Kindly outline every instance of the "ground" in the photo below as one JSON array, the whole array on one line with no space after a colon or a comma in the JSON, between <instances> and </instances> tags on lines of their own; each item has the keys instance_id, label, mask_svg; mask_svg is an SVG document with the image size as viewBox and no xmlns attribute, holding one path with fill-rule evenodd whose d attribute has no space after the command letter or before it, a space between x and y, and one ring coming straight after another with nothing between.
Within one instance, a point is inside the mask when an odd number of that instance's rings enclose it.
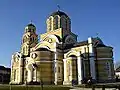
<instances>
[{"instance_id":1,"label":"ground","mask_svg":"<svg viewBox=\"0 0 120 90\"><path fill-rule=\"evenodd\" d=\"M52 85L54 86L50 85L46 85L42 87L44 88L42 89L40 85L34 86L36 85L29 85L31 86L26 85L28 86L24 85L20 86L21 85L0 85L0 90L69 90L71 88L67 86L58 86Z\"/></svg>"},{"instance_id":2,"label":"ground","mask_svg":"<svg viewBox=\"0 0 120 90\"><path fill-rule=\"evenodd\" d=\"M71 86L57 85L45 85L44 84L43 89L42 88L40 85L0 85L0 90L64 90L76 89L77 90L77 89L81 90L85 89L83 90L114 90L112 89L116 90L120 90L120 82L115 82L117 83L102 83L90 85L84 85L86 84Z\"/></svg>"}]
</instances>

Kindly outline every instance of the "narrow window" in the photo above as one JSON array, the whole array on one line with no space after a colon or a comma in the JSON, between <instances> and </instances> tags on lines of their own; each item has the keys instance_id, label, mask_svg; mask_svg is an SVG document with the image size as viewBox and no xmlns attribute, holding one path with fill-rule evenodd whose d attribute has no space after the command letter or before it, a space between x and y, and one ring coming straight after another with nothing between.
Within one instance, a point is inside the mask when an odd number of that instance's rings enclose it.
<instances>
[{"instance_id":1,"label":"narrow window","mask_svg":"<svg viewBox=\"0 0 120 90\"><path fill-rule=\"evenodd\" d=\"M57 29L58 29L58 16L55 16L54 19L54 30Z\"/></svg>"},{"instance_id":2,"label":"narrow window","mask_svg":"<svg viewBox=\"0 0 120 90\"><path fill-rule=\"evenodd\" d=\"M61 72L60 67L59 65L58 69L58 73L60 73Z\"/></svg>"},{"instance_id":3,"label":"narrow window","mask_svg":"<svg viewBox=\"0 0 120 90\"><path fill-rule=\"evenodd\" d=\"M49 32L52 28L52 19L50 17L49 22Z\"/></svg>"},{"instance_id":4,"label":"narrow window","mask_svg":"<svg viewBox=\"0 0 120 90\"><path fill-rule=\"evenodd\" d=\"M60 26L64 29L66 29L66 18L67 17L63 16L61 18L61 25Z\"/></svg>"},{"instance_id":5,"label":"narrow window","mask_svg":"<svg viewBox=\"0 0 120 90\"><path fill-rule=\"evenodd\" d=\"M25 48L23 46L23 55L25 52Z\"/></svg>"}]
</instances>

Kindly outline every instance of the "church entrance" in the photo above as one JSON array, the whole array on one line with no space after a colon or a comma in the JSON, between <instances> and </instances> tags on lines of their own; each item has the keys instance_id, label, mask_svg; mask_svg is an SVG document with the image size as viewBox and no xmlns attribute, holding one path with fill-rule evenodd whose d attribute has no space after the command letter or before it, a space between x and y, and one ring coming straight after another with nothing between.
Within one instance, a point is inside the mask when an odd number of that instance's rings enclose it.
<instances>
[{"instance_id":1,"label":"church entrance","mask_svg":"<svg viewBox=\"0 0 120 90\"><path fill-rule=\"evenodd\" d=\"M69 58L67 62L68 66L67 64L68 68L68 80L72 83L70 84L75 83L73 84L78 84L78 70L77 61L77 57L75 55L71 55L70 57L69 55Z\"/></svg>"}]
</instances>

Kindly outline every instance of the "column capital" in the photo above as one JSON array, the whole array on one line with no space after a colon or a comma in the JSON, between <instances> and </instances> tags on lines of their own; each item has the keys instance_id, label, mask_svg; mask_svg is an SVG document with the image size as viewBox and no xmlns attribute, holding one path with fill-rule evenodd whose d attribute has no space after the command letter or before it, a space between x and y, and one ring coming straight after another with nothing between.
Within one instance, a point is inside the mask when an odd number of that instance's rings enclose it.
<instances>
[{"instance_id":1,"label":"column capital","mask_svg":"<svg viewBox=\"0 0 120 90\"><path fill-rule=\"evenodd\" d=\"M63 59L64 62L68 60L67 59Z\"/></svg>"},{"instance_id":2,"label":"column capital","mask_svg":"<svg viewBox=\"0 0 120 90\"><path fill-rule=\"evenodd\" d=\"M81 53L80 51L76 53L78 54L75 56L80 57Z\"/></svg>"}]
</instances>

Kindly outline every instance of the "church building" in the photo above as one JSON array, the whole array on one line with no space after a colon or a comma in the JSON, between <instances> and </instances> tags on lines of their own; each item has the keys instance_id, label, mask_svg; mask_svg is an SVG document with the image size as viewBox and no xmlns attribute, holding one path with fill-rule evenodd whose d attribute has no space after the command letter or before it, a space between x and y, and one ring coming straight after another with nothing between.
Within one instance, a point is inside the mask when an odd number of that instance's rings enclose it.
<instances>
[{"instance_id":1,"label":"church building","mask_svg":"<svg viewBox=\"0 0 120 90\"><path fill-rule=\"evenodd\" d=\"M77 35L72 32L71 29L71 20L69 16L61 10L58 10L54 12L46 19L47 28L46 32L40 35L40 41L38 40L38 36L36 33L36 26L32 23L29 24L25 27L23 36L22 37L21 45L20 50L19 52L15 52L12 56L11 65L11 79L10 83L13 84L31 84L44 82L42 83L47 84L52 85L50 84L59 85L57 84L64 85L69 85L72 83L73 79L78 85L83 83L84 80L89 80L87 79L91 78L97 82L95 83L104 82L110 82L114 80L114 73L113 52L113 48L110 46L105 45L102 40L98 37L89 37L87 40L83 41L77 41Z\"/></svg>"}]
</instances>

